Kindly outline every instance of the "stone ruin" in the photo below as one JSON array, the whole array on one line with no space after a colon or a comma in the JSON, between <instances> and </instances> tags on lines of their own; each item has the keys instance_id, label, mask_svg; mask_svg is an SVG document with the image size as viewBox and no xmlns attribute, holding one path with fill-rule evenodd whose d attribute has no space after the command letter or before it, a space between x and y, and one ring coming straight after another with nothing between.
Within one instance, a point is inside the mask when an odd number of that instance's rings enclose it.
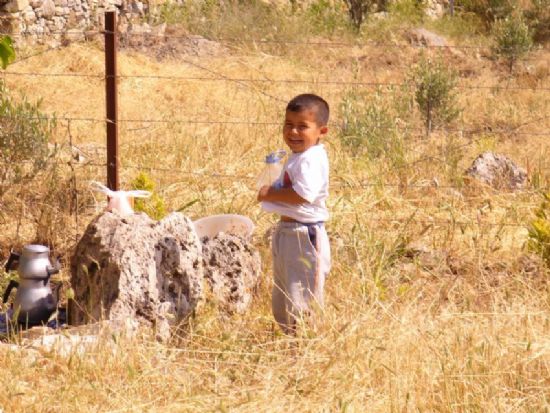
<instances>
[{"instance_id":1,"label":"stone ruin","mask_svg":"<svg viewBox=\"0 0 550 413\"><path fill-rule=\"evenodd\" d=\"M104 27L104 11L117 11L119 30L124 32L129 25L140 25L142 20L149 12L151 6L150 1L140 0L0 0L0 27L2 31L17 35L18 34L25 34L24 40L16 37L16 41L27 40L33 40L41 42L50 39L65 39L75 41L84 40L87 34Z\"/></svg>"},{"instance_id":2,"label":"stone ruin","mask_svg":"<svg viewBox=\"0 0 550 413\"><path fill-rule=\"evenodd\" d=\"M495 189L504 189L515 190L524 188L527 183L527 173L524 168L519 167L510 159L503 155L490 152L484 152L477 157L466 171L466 175L476 179Z\"/></svg>"},{"instance_id":3,"label":"stone ruin","mask_svg":"<svg viewBox=\"0 0 550 413\"><path fill-rule=\"evenodd\" d=\"M252 293L259 279L260 271L260 257L255 248L242 238L222 233L211 239L204 239L202 244L190 220L182 214L174 213L157 222L142 213L122 216L115 212L105 212L91 222L77 246L71 261L71 283L74 295L69 304L69 324L80 325L103 320L134 320L138 323L154 327L158 338L164 341L170 337L170 327L181 323L197 310L199 302L205 297L205 283L213 293L214 299L221 309L230 313L243 313L252 301Z\"/></svg>"}]
</instances>

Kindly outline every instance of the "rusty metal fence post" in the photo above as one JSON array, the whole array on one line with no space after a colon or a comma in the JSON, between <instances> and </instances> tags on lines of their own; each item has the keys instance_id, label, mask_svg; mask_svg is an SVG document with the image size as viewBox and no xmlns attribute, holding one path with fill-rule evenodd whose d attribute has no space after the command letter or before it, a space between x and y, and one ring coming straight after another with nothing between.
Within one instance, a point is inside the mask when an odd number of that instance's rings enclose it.
<instances>
[{"instance_id":1,"label":"rusty metal fence post","mask_svg":"<svg viewBox=\"0 0 550 413\"><path fill-rule=\"evenodd\" d=\"M117 46L118 42L117 35L116 11L105 12L105 60L106 82L106 121L107 143L107 186L112 190L119 190L119 179L118 168L119 164L118 147L118 117L117 94L117 86L118 82L117 73Z\"/></svg>"}]
</instances>

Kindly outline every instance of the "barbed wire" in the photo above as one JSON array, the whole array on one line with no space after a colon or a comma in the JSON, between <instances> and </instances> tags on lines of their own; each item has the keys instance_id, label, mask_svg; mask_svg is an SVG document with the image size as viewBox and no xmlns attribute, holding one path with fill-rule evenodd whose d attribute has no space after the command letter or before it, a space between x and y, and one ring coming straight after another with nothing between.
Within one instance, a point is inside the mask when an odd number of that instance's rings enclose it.
<instances>
[{"instance_id":1,"label":"barbed wire","mask_svg":"<svg viewBox=\"0 0 550 413\"><path fill-rule=\"evenodd\" d=\"M281 122L257 121L243 119L229 120L206 120L188 119L123 119L117 119L117 123L139 123L162 124L189 124L222 125L244 125L263 126L282 127ZM525 126L530 123L528 122L520 125L506 129L494 129L489 125L474 129L467 129L440 127L435 127L431 129L432 133L438 132L468 135L507 135L530 136L550 136L550 132L524 132L517 130ZM75 117L48 115L34 116L10 115L0 115L0 119L10 119L17 118L29 120L72 121L76 121L98 123L112 123L111 120L104 118L97 118ZM403 132L415 132L419 134L426 134L425 128L374 125L370 128L377 130L384 130L391 131L395 130ZM545 119L545 117L538 119L539 121ZM472 144L468 142L466 145ZM424 138L419 141L424 141Z\"/></svg>"},{"instance_id":2,"label":"barbed wire","mask_svg":"<svg viewBox=\"0 0 550 413\"><path fill-rule=\"evenodd\" d=\"M1 73L5 75L17 76L40 77L69 77L92 78L97 78L104 79L111 76L89 74L77 73L57 73L25 72L21 72L5 71Z\"/></svg>"},{"instance_id":3,"label":"barbed wire","mask_svg":"<svg viewBox=\"0 0 550 413\"><path fill-rule=\"evenodd\" d=\"M374 175L362 178L363 182L357 183L350 183L336 179L339 183L330 185L330 189L347 190L360 190L370 188L396 188L404 190L409 189L444 190L463 190L468 188L466 186L450 185L443 185L436 183L433 178L423 180L431 182L429 184L401 183L382 182L384 181L370 183L364 181L374 181L382 177L378 175ZM164 168L156 166L140 165L129 165L121 165L122 169L144 170L154 172L170 173L178 175L203 177L208 178L238 179L250 181L257 179L253 174L234 174L218 172L208 172L169 167ZM501 195L535 195L550 190L550 187L542 187L535 189L519 188L512 190L498 190L485 185L485 189ZM96 162L92 161L85 161L77 165L100 167L107 167L107 163ZM55 162L54 164L61 165L65 165L67 162ZM102 150L106 150L106 147L101 147ZM82 156L87 156L84 152ZM417 162L412 162L409 166ZM78 149L78 146L74 146Z\"/></svg>"},{"instance_id":4,"label":"barbed wire","mask_svg":"<svg viewBox=\"0 0 550 413\"><path fill-rule=\"evenodd\" d=\"M50 47L46 49L35 53L17 58L11 64L10 62L10 66L12 66L21 62L50 52L55 50L59 50L59 47Z\"/></svg>"},{"instance_id":5,"label":"barbed wire","mask_svg":"<svg viewBox=\"0 0 550 413\"><path fill-rule=\"evenodd\" d=\"M204 71L215 75L222 79L224 79L227 81L231 81L249 88L252 87L247 83L237 79L233 80L221 73L205 67L197 63L189 61L188 59L179 59L189 65L195 67ZM261 91L254 89L255 92L274 100L286 103L286 100L263 91Z\"/></svg>"},{"instance_id":6,"label":"barbed wire","mask_svg":"<svg viewBox=\"0 0 550 413\"><path fill-rule=\"evenodd\" d=\"M219 76L217 77L183 76L165 75L118 75L114 76L108 75L77 73L57 73L35 72L24 72L4 71L3 75L38 77L68 77L99 78L103 79L115 77L119 79L148 79L163 80L198 81L222 81L233 82L241 84L250 83L296 84L330 85L341 86L351 86L399 88L410 85L405 82L383 82L349 81L311 80L296 79L238 78L232 78L193 62L182 60L186 63L199 68L203 70ZM533 87L511 86L483 85L457 85L457 89L474 90L522 91L550 91L550 87ZM263 91L255 90L256 92L277 100L282 101L283 99L269 94Z\"/></svg>"},{"instance_id":7,"label":"barbed wire","mask_svg":"<svg viewBox=\"0 0 550 413\"><path fill-rule=\"evenodd\" d=\"M459 219L452 217L448 219L429 217L422 219L414 219L414 215L410 217L370 217L365 220L372 223L399 224L416 224L432 228L442 227L446 228L453 227L459 227L464 228L476 226L480 228L488 227L497 228L509 227L527 229L530 223L523 223L504 221L496 222L483 220L478 216L465 221L464 215ZM183 175L206 177L213 179L242 179L250 181L256 177L250 175L246 175L184 170L176 168L165 168L142 165L121 165L121 169L130 169L161 172L164 174L168 172ZM461 187L448 185L433 186L429 185L385 183L362 183L358 185L343 184L330 186L330 190L362 190L369 187L383 187L412 188L436 190L445 189L465 189ZM62 162L58 160L49 160L48 164L67 166L71 169L76 183L76 167L97 167L106 168L107 163L90 161L75 163L71 160ZM520 190L505 192L493 190L501 195L540 194L549 188L540 188L536 190ZM332 216L347 215L357 215L357 211L333 210ZM75 184L74 190L79 193L92 189L78 189ZM415 214L422 210L417 208ZM530 207L535 208L536 204ZM470 199L474 197L466 197Z\"/></svg>"}]
</instances>

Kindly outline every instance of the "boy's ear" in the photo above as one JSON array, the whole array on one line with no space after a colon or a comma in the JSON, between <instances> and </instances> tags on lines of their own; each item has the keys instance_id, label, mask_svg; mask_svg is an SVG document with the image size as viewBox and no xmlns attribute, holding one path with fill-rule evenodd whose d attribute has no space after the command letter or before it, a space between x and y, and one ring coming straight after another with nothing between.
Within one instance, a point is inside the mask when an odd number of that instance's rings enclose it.
<instances>
[{"instance_id":1,"label":"boy's ear","mask_svg":"<svg viewBox=\"0 0 550 413\"><path fill-rule=\"evenodd\" d=\"M322 135L326 135L328 132L328 126L325 125L320 128L320 134Z\"/></svg>"}]
</instances>

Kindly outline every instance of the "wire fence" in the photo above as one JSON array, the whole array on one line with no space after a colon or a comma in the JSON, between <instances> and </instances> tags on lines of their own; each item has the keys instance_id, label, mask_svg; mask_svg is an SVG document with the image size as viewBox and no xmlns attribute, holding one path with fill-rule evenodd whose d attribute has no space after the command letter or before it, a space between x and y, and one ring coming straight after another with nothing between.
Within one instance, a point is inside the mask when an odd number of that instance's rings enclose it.
<instances>
[{"instance_id":1,"label":"wire fence","mask_svg":"<svg viewBox=\"0 0 550 413\"><path fill-rule=\"evenodd\" d=\"M407 82L382 82L350 81L311 79L269 79L265 74L263 78L240 77L232 77L207 67L203 64L182 57L181 61L211 76L180 76L156 74L131 75L127 74L120 74L115 77L121 80L144 80L210 82L230 82L250 87L259 84L294 85L324 85L354 89L364 87L395 89L407 86ZM305 42L262 39L241 39L219 38L211 40L228 43L234 43L304 45L318 47L375 47L385 50L389 48L422 48L440 50L454 49L463 50L490 50L487 46L456 45L436 46L417 44L396 44L384 42L368 42L364 44L341 42ZM442 185L430 179L428 183L408 182L383 182L384 174L363 177L359 182L352 183L341 181L331 184L331 191L363 191L369 188L392 188L401 190L462 191L464 187L455 185ZM123 118L116 121L121 124L178 124L256 126L263 126L280 128L280 122L245 119L215 120L192 117L183 119L171 118ZM532 123L539 124L549 117L544 117L527 121L513 127L504 128L485 125L481 127L459 128L434 128L433 132L471 136L479 135L484 136L492 135L541 137L550 136L550 132L521 130ZM476 218L471 220L443 219L415 219L394 217L390 218L378 217L373 221L389 224L414 224L433 227L469 227L473 226L502 228L507 227L525 227L525 223L484 221ZM234 174L147 165L133 165L122 163L123 168L144 170L164 174L175 174L209 179L253 181L255 176L247 174ZM12 69L2 72L2 76L81 79L86 78L104 81L107 77L103 74L46 72L38 71L15 71ZM489 85L462 84L457 87L466 90L485 90L503 93L521 91L532 91L543 100L550 88L538 86L530 87L495 84ZM29 117L25 119L66 121L69 129L72 122L108 123L107 118L43 115L36 117ZM80 166L107 168L106 162L94 160L81 163L72 160L60 164L69 165L73 172ZM397 129L424 134L426 129L404 125L386 126L373 124L372 129L391 130ZM549 189L545 187L534 189L522 189L512 192L494 191L502 195L510 194L516 197L518 194L533 195ZM190 37L165 34L141 33L130 36L171 38L179 41ZM12 65L55 50L59 48L49 48L18 58ZM254 92L279 101L287 101L264 90L254 89ZM94 31L82 31L82 35L90 36L107 34L103 29ZM420 162L433 160L433 157L426 156L407 163L405 168ZM3 33L14 37L30 35L24 33L16 34ZM78 149L69 138L67 144ZM473 139L465 145L472 145L477 140Z\"/></svg>"},{"instance_id":2,"label":"wire fence","mask_svg":"<svg viewBox=\"0 0 550 413\"><path fill-rule=\"evenodd\" d=\"M457 128L441 126L439 127L435 126L430 129L434 133L439 132L447 134L456 134L467 136L484 135L482 136L499 135L510 136L508 135L541 137L550 136L550 132L540 132L530 131L524 132L519 130L530 124L540 122L550 118L550 116L527 121L513 127L505 128L493 128L488 125L481 127L469 129ZM281 122L267 121L258 121L247 119L217 120L203 119L163 119L141 118L132 119L130 118L121 118L116 121L121 124L127 123L158 124L189 124L212 125L260 126L265 126L279 128L282 126ZM44 114L37 116L9 115L0 115L0 119L12 119L17 118L29 120L61 121L74 122L107 123L112 122L106 118L96 118L61 116ZM415 133L425 135L426 131L425 128L413 127L405 125L386 126L386 125L375 124L370 126L370 130L397 131ZM419 141L426 141L424 137ZM413 137L410 141L417 141Z\"/></svg>"},{"instance_id":3,"label":"wire fence","mask_svg":"<svg viewBox=\"0 0 550 413\"><path fill-rule=\"evenodd\" d=\"M349 81L312 80L290 79L244 78L236 78L225 76L192 62L193 65L201 68L202 70L217 74L217 77L180 76L158 75L121 75L115 76L119 79L146 79L163 80L186 81L217 82L225 82L246 83L250 84L259 83L282 84L327 85L354 87L393 88L399 88L411 85L405 82L371 82ZM6 71L2 73L6 76L46 77L93 78L103 80L110 76L79 73L59 73L37 72L20 72ZM475 90L510 91L508 92L521 91L545 92L550 91L550 87L500 86L496 85L457 85L457 89ZM275 97L278 101L283 98Z\"/></svg>"},{"instance_id":4,"label":"wire fence","mask_svg":"<svg viewBox=\"0 0 550 413\"><path fill-rule=\"evenodd\" d=\"M360 179L361 182L347 182L341 179L336 179L330 186L331 190L345 191L343 190L359 191L370 188L393 188L398 189L403 192L407 190L418 190L441 191L452 190L461 191L468 188L464 186L454 185L441 185L435 180L423 180L427 183L404 182L396 183L382 181L378 182L369 183L370 180L375 181L382 176L372 175L372 176ZM240 180L252 183L257 177L252 174L235 174L219 172L208 172L195 170L170 167L165 168L143 164L144 165L134 165L126 164L122 167L129 169L158 172L186 176L193 176L206 178ZM535 189L525 188L519 188L504 190L498 190L486 185L485 190L490 194L509 195L513 197L520 195L535 195L550 190L550 187L540 187ZM87 161L76 162L76 167L92 167L105 168L107 163ZM67 164L64 162L54 162L52 163L59 166ZM470 195L466 195L469 200L477 197ZM459 191L453 195L457 195L463 196ZM481 195L480 198L486 198L486 195Z\"/></svg>"}]
</instances>

